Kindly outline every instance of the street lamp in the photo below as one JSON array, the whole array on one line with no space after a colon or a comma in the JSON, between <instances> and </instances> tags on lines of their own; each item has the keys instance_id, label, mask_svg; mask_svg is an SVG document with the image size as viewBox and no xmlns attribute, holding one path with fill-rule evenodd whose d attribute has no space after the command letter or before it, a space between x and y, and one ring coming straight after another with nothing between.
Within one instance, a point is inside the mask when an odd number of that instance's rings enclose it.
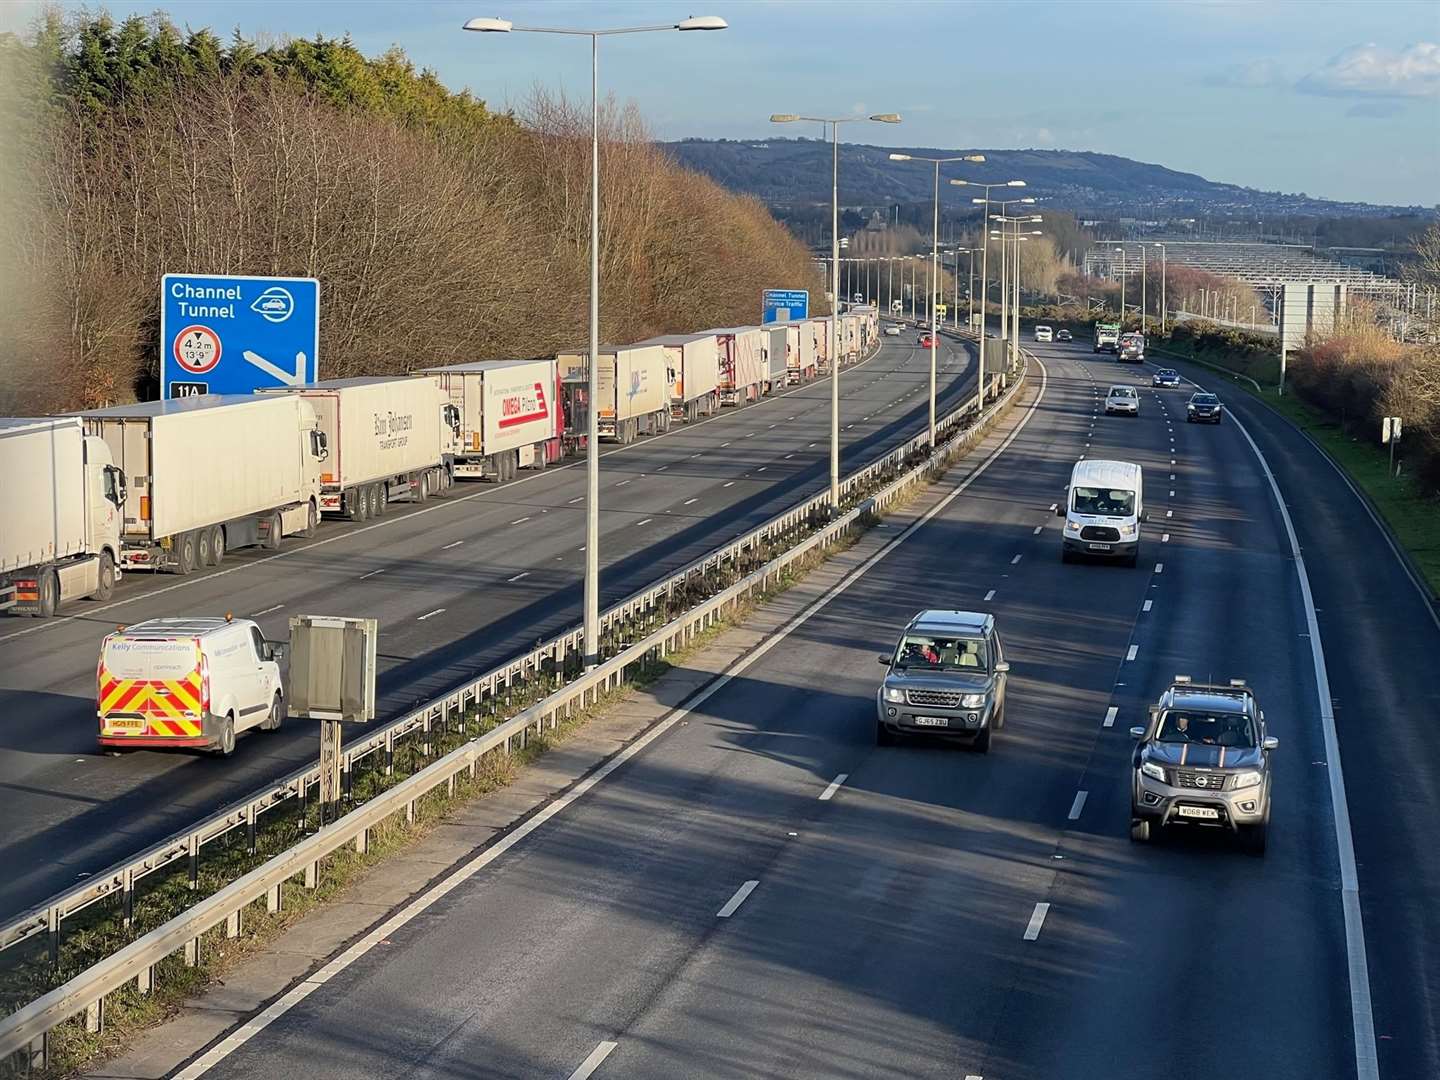
<instances>
[{"instance_id":1,"label":"street lamp","mask_svg":"<svg viewBox=\"0 0 1440 1080\"><path fill-rule=\"evenodd\" d=\"M927 306L929 310L931 327L929 379L929 419L928 430L929 444L933 452L936 443L936 392L937 372L938 320L934 293L938 283L938 265L939 243L938 231L939 177L941 164L959 161L981 163L985 161L984 155L966 155L943 158L923 157L900 153L891 153L888 158L893 161L924 161L932 164L934 168L934 189L932 215L932 263L930 279L927 286Z\"/></svg>"},{"instance_id":2,"label":"street lamp","mask_svg":"<svg viewBox=\"0 0 1440 1080\"><path fill-rule=\"evenodd\" d=\"M485 33L533 32L590 38L592 46L592 87L591 210L588 381L587 392L587 417L586 562L584 582L584 664L587 670L599 664L599 518L598 514L599 484L598 420L597 416L599 333L599 246L598 42L600 37L659 31L706 31L727 29L728 23L718 16L692 17L671 24L597 30L518 26L506 19L481 17L469 19L464 25L464 30Z\"/></svg>"},{"instance_id":3,"label":"street lamp","mask_svg":"<svg viewBox=\"0 0 1440 1080\"><path fill-rule=\"evenodd\" d=\"M1161 301L1162 336L1167 333L1167 311L1166 292L1167 258L1166 244L1159 242L1152 242L1152 246L1161 248L1162 264Z\"/></svg>"},{"instance_id":4,"label":"street lamp","mask_svg":"<svg viewBox=\"0 0 1440 1080\"><path fill-rule=\"evenodd\" d=\"M839 362L837 337L839 310L838 169L838 137L840 124L868 118L856 116L827 118L779 113L770 115L773 123L814 122L830 125L832 141L832 258L833 300L828 332L829 350L831 365L831 423L830 504L838 514L840 507L839 477L840 473L839 422ZM872 121L895 124L902 121L897 113L871 114L868 119Z\"/></svg>"},{"instance_id":5,"label":"street lamp","mask_svg":"<svg viewBox=\"0 0 1440 1080\"><path fill-rule=\"evenodd\" d=\"M1008 282L1002 280L1002 294L1010 294L1009 313L1010 318L1008 359L1011 369L1019 364L1019 324L1020 298L1019 281L1021 268L1019 243L1031 236L1042 235L1041 230L1033 230L1022 236L1019 226L1026 223L1040 223L1044 218L1038 214L1013 217L1002 214L991 219L1002 223L1002 231L999 237L1002 241L1002 255L1006 255L1004 229L1005 224L1012 226L1009 239L1013 242L1013 252L1005 261L1012 267ZM1002 318L1002 341L1006 335L1006 327ZM1033 199L1018 200L1033 203Z\"/></svg>"},{"instance_id":6,"label":"street lamp","mask_svg":"<svg viewBox=\"0 0 1440 1080\"><path fill-rule=\"evenodd\" d=\"M956 186L971 186L983 188L985 192L984 198L972 198L972 204L982 203L986 206L981 233L983 246L982 259L982 295L981 312L982 318L979 335L979 358L977 381L976 408L977 414L983 407L983 381L988 295L987 275L988 269L989 193L993 187L1026 187L1024 180L1016 180L986 184L960 179L950 179L949 184Z\"/></svg>"},{"instance_id":7,"label":"street lamp","mask_svg":"<svg viewBox=\"0 0 1440 1080\"><path fill-rule=\"evenodd\" d=\"M1120 307L1120 330L1124 332L1126 310L1125 299L1125 286L1126 256L1123 248L1115 248L1114 253L1120 256L1119 276L1121 284Z\"/></svg>"}]
</instances>

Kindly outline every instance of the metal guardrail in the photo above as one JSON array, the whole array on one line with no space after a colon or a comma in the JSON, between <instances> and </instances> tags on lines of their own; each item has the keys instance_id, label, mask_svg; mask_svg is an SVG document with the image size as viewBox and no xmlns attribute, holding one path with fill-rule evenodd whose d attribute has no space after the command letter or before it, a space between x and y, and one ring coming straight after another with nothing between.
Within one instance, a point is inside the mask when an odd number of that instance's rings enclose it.
<instances>
[{"instance_id":1,"label":"metal guardrail","mask_svg":"<svg viewBox=\"0 0 1440 1080\"><path fill-rule=\"evenodd\" d=\"M716 622L725 610L766 589L796 562L862 524L864 516L884 509L927 475L932 466L977 440L1024 383L1021 376L971 425L961 430L902 475L801 542L514 717L456 749L389 790L374 797L82 973L0 1021L0 1066L18 1055L21 1069L43 1067L48 1059L50 1031L83 1012L87 1030L97 1032L103 1029L105 997L133 982L141 994L153 989L157 964L180 951L187 967L199 964L202 936L224 924L227 938L240 935L244 909L264 898L270 912L281 910L282 886L301 875L307 888L318 885L321 859L352 843L361 854L367 849L369 832L388 817L402 813L413 820L417 801L443 784L453 794L457 777L467 771L472 779L483 756L499 749L509 754L513 740L523 747L531 727L538 733L624 683L629 667L684 648L690 640ZM426 709L451 707L453 695ZM949 413L951 427L966 410Z\"/></svg>"},{"instance_id":2,"label":"metal guardrail","mask_svg":"<svg viewBox=\"0 0 1440 1080\"><path fill-rule=\"evenodd\" d=\"M200 852L208 844L240 828L247 829L249 849L254 852L259 819L270 810L296 799L302 807L320 779L318 762L292 772L131 857L86 878L84 882L0 925L0 952L47 934L52 962L58 962L63 921L106 899L118 898L122 923L128 927L132 924L137 884L148 876L185 860L192 884L198 880ZM342 784L348 797L356 763L378 753L385 754L385 774L391 775L396 742L417 734L426 746L437 723L447 730L453 714L511 689L529 677L549 669L563 674L566 658L577 655L583 644L583 627L577 626L345 744L342 760ZM811 522L818 510L828 505L828 488L806 499L776 517L607 609L600 617L601 634L671 598L689 583L741 555ZM910 456L927 439L923 434L915 436L840 482L842 499ZM937 429L949 430L974 408L971 400L937 422Z\"/></svg>"}]
</instances>

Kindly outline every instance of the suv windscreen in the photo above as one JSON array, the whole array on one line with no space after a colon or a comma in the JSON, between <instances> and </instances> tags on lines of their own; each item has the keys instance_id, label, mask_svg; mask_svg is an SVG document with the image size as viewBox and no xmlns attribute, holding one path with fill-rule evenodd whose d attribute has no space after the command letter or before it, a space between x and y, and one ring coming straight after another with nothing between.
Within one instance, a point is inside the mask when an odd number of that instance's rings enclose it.
<instances>
[{"instance_id":1,"label":"suv windscreen","mask_svg":"<svg viewBox=\"0 0 1440 1080\"><path fill-rule=\"evenodd\" d=\"M1107 516L1130 516L1134 513L1135 497L1134 492L1117 489L1100 489L1085 487L1072 488L1072 508L1074 512L1081 514Z\"/></svg>"},{"instance_id":2,"label":"suv windscreen","mask_svg":"<svg viewBox=\"0 0 1440 1080\"><path fill-rule=\"evenodd\" d=\"M940 670L951 670L981 673L989 670L989 651L985 639L942 637L911 633L903 638L896 653L895 664L896 668Z\"/></svg>"},{"instance_id":3,"label":"suv windscreen","mask_svg":"<svg viewBox=\"0 0 1440 1080\"><path fill-rule=\"evenodd\" d=\"M1156 736L1157 741L1168 743L1199 743L1224 747L1251 748L1256 746L1253 728L1244 714L1212 714L1180 710L1166 712Z\"/></svg>"}]
</instances>

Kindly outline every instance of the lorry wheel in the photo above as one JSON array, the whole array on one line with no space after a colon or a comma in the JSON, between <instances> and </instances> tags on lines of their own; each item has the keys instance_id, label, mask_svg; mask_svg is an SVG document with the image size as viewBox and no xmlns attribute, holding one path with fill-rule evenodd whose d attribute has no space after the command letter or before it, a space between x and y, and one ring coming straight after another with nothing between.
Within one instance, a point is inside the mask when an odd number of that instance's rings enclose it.
<instances>
[{"instance_id":1,"label":"lorry wheel","mask_svg":"<svg viewBox=\"0 0 1440 1080\"><path fill-rule=\"evenodd\" d=\"M413 500L417 503L425 503L429 497L429 473L421 473L412 483Z\"/></svg>"},{"instance_id":2,"label":"lorry wheel","mask_svg":"<svg viewBox=\"0 0 1440 1080\"><path fill-rule=\"evenodd\" d=\"M235 746L235 722L233 714L227 714L221 722L220 731L213 749L217 756L226 757L233 753Z\"/></svg>"},{"instance_id":3,"label":"lorry wheel","mask_svg":"<svg viewBox=\"0 0 1440 1080\"><path fill-rule=\"evenodd\" d=\"M196 534L192 531L181 534L176 543L175 556L175 572L180 575L188 575L196 569L198 560L198 546Z\"/></svg>"},{"instance_id":4,"label":"lorry wheel","mask_svg":"<svg viewBox=\"0 0 1440 1080\"><path fill-rule=\"evenodd\" d=\"M388 508L388 485L383 482L372 486L370 493L370 517L375 518L383 517Z\"/></svg>"},{"instance_id":5,"label":"lorry wheel","mask_svg":"<svg viewBox=\"0 0 1440 1080\"><path fill-rule=\"evenodd\" d=\"M115 564L112 556L108 551L101 553L99 559L98 584L94 599L107 602L113 595L115 584Z\"/></svg>"},{"instance_id":6,"label":"lorry wheel","mask_svg":"<svg viewBox=\"0 0 1440 1080\"><path fill-rule=\"evenodd\" d=\"M210 545L212 562L213 567L223 564L227 548L225 534L223 527L217 525L212 528Z\"/></svg>"},{"instance_id":7,"label":"lorry wheel","mask_svg":"<svg viewBox=\"0 0 1440 1080\"><path fill-rule=\"evenodd\" d=\"M53 569L48 568L40 572L37 579L37 605L33 615L39 618L49 618L55 615L59 604L59 583L58 578Z\"/></svg>"},{"instance_id":8,"label":"lorry wheel","mask_svg":"<svg viewBox=\"0 0 1440 1080\"><path fill-rule=\"evenodd\" d=\"M280 730L284 717L284 703L281 695L278 691L274 696L270 710L266 720L261 726L261 731L274 732Z\"/></svg>"},{"instance_id":9,"label":"lorry wheel","mask_svg":"<svg viewBox=\"0 0 1440 1080\"><path fill-rule=\"evenodd\" d=\"M282 524L280 514L277 512L273 512L269 515L266 533L261 545L264 550L276 550L280 547L282 535Z\"/></svg>"},{"instance_id":10,"label":"lorry wheel","mask_svg":"<svg viewBox=\"0 0 1440 1080\"><path fill-rule=\"evenodd\" d=\"M355 522L363 522L368 520L368 497L363 489L354 489L346 495L349 519Z\"/></svg>"},{"instance_id":11,"label":"lorry wheel","mask_svg":"<svg viewBox=\"0 0 1440 1080\"><path fill-rule=\"evenodd\" d=\"M318 533L319 511L313 500L308 503L307 514L307 523L305 528L301 531L300 536L307 538L313 537Z\"/></svg>"},{"instance_id":12,"label":"lorry wheel","mask_svg":"<svg viewBox=\"0 0 1440 1080\"><path fill-rule=\"evenodd\" d=\"M215 565L213 549L214 529L208 528L197 530L196 540L197 566L208 567Z\"/></svg>"}]
</instances>

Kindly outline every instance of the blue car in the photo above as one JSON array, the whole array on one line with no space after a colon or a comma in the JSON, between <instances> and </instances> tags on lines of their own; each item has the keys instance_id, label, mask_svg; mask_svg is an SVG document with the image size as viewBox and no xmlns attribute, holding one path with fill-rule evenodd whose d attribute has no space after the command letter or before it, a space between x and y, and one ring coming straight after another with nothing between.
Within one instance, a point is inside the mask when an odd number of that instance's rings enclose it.
<instances>
[{"instance_id":1,"label":"blue car","mask_svg":"<svg viewBox=\"0 0 1440 1080\"><path fill-rule=\"evenodd\" d=\"M1155 387L1179 387L1181 382L1178 372L1172 369L1160 369L1153 375L1152 384Z\"/></svg>"}]
</instances>

